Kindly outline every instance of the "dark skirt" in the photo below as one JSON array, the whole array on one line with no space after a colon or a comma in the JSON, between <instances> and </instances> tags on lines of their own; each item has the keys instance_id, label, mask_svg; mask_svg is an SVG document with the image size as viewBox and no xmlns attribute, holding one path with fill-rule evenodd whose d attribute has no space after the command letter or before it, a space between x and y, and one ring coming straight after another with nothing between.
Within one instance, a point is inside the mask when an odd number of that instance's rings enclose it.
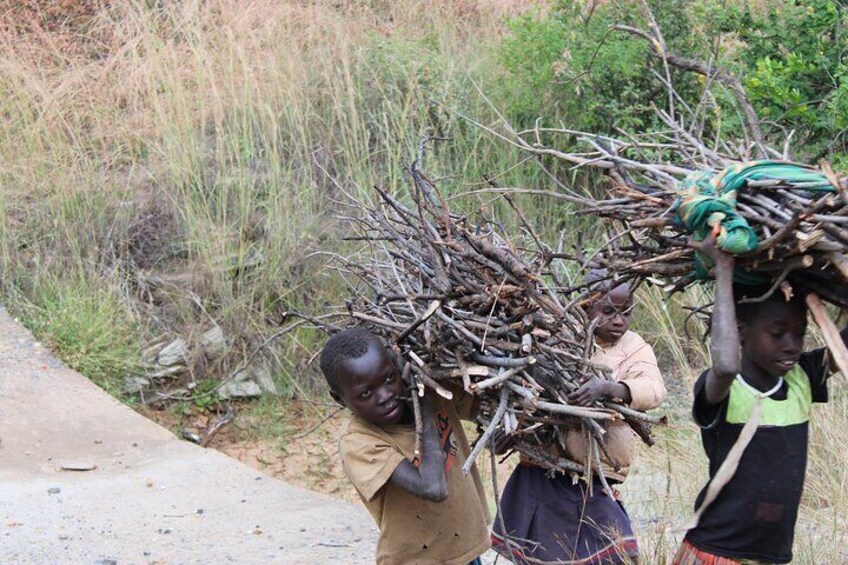
<instances>
[{"instance_id":1,"label":"dark skirt","mask_svg":"<svg viewBox=\"0 0 848 565\"><path fill-rule=\"evenodd\" d=\"M570 476L558 473L550 479L545 469L521 463L515 470L506 485L500 502L501 506L493 527L492 538L493 549L514 563L521 565L557 564L588 565L629 564L638 562L638 549L629 518L622 505L607 495L598 479L594 479L592 497L583 481L573 484ZM507 535L501 527L502 518Z\"/></svg>"}]
</instances>

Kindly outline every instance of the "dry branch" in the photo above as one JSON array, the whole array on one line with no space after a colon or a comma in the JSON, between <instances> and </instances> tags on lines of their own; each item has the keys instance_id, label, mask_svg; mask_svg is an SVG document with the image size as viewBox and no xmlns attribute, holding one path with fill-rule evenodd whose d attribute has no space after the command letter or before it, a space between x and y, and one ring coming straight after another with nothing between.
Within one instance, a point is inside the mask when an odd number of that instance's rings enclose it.
<instances>
[{"instance_id":1,"label":"dry branch","mask_svg":"<svg viewBox=\"0 0 848 565\"><path fill-rule=\"evenodd\" d=\"M361 282L345 305L353 325L362 325L391 342L402 363L414 398L426 387L447 398L460 389L476 395L480 407L478 421L483 433L463 468L467 471L497 428L521 439L517 449L541 465L563 472L593 468L569 460L555 439L566 429L586 429L594 453L607 453L601 423L624 419L649 443L648 427L659 420L616 405L573 406L564 399L588 377L609 378L609 369L591 361L593 349L592 329L581 305L590 295L586 288L562 294L552 264L550 247L535 234L526 216L510 201L524 228L517 239L499 225L484 218L473 223L469 217L452 212L435 184L418 168L418 160L408 168L414 187L406 203L378 188L378 202L356 202L362 213L351 224L355 232L348 238L365 246L351 257L339 258L340 268Z\"/></svg>"}]
</instances>

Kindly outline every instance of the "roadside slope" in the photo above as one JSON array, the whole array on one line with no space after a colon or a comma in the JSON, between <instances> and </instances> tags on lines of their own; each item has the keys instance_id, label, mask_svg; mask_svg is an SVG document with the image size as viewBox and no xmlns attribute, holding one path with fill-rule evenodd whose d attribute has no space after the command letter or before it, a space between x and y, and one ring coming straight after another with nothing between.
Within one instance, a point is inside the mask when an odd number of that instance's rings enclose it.
<instances>
[{"instance_id":1,"label":"roadside slope","mask_svg":"<svg viewBox=\"0 0 848 565\"><path fill-rule=\"evenodd\" d=\"M282 483L221 454L183 441L110 397L90 381L57 361L0 307L0 562L5 563L295 563L372 563L376 532L369 516L360 507ZM90 471L59 470L68 465L97 465Z\"/></svg>"}]
</instances>

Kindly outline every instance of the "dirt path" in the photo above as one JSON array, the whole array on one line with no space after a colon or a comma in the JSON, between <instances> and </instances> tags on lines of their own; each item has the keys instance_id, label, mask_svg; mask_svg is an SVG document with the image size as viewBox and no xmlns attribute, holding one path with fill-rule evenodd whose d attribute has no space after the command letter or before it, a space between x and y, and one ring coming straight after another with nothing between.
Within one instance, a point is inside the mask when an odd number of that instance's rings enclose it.
<instances>
[{"instance_id":1,"label":"dirt path","mask_svg":"<svg viewBox=\"0 0 848 565\"><path fill-rule=\"evenodd\" d=\"M56 360L0 307L0 563L168 563L372 563L376 532L368 515L358 506L283 483L217 452L185 442L116 401L80 375ZM97 467L88 471L59 470L67 464Z\"/></svg>"}]
</instances>

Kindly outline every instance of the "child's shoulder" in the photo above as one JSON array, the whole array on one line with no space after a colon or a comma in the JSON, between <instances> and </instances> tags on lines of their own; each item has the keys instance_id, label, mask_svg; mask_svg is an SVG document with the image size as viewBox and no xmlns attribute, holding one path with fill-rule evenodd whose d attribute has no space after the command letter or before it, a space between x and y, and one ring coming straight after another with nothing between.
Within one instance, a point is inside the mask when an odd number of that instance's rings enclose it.
<instances>
[{"instance_id":1,"label":"child's shoulder","mask_svg":"<svg viewBox=\"0 0 848 565\"><path fill-rule=\"evenodd\" d=\"M387 438L401 436L414 433L414 426L408 425L394 425L384 428L371 423L351 413L346 422L342 425L340 437L344 440L347 438L370 438L374 441L383 441Z\"/></svg>"}]
</instances>

